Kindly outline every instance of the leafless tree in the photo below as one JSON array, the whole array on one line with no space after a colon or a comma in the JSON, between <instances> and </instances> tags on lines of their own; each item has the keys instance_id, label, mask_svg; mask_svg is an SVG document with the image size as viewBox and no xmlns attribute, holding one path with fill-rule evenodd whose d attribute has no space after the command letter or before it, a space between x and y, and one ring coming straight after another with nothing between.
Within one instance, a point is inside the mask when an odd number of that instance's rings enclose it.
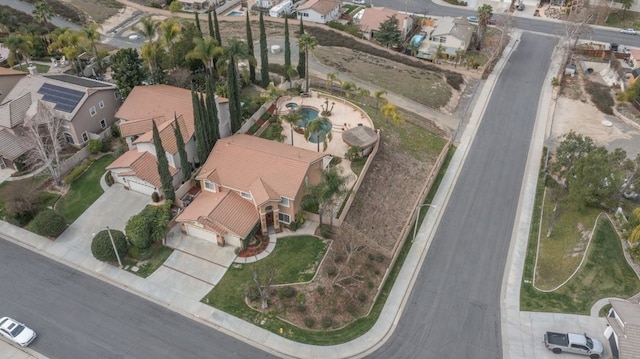
<instances>
[{"instance_id":1,"label":"leafless tree","mask_svg":"<svg viewBox=\"0 0 640 359\"><path fill-rule=\"evenodd\" d=\"M582 6L577 5L573 7L565 22L565 35L564 33L565 46L568 46L570 50L576 47L579 39L588 37L592 32L592 28L590 24L597 18L599 7L586 4Z\"/></svg>"},{"instance_id":2,"label":"leafless tree","mask_svg":"<svg viewBox=\"0 0 640 359\"><path fill-rule=\"evenodd\" d=\"M498 30L498 35L492 39L490 45L484 48L488 51L491 58L498 58L501 56L504 49L513 35L516 28L516 19L514 15L509 12L495 14L496 22L495 28Z\"/></svg>"},{"instance_id":3,"label":"leafless tree","mask_svg":"<svg viewBox=\"0 0 640 359\"><path fill-rule=\"evenodd\" d=\"M270 293L270 288L273 280L275 276L276 272L274 268L269 266L268 267L260 269L257 265L253 267L253 279L257 287L261 300L261 308L265 310L268 306L268 300Z\"/></svg>"},{"instance_id":4,"label":"leafless tree","mask_svg":"<svg viewBox=\"0 0 640 359\"><path fill-rule=\"evenodd\" d=\"M62 123L63 119L55 115L54 110L39 99L33 113L31 108L27 113L24 123L25 134L28 144L31 148L26 159L28 163L46 167L47 170L57 186L62 186L60 163L61 163L60 154L62 147Z\"/></svg>"},{"instance_id":5,"label":"leafless tree","mask_svg":"<svg viewBox=\"0 0 640 359\"><path fill-rule=\"evenodd\" d=\"M10 182L5 192L6 194L4 198L4 208L5 214L9 217L16 217L24 214L33 212L37 206L37 183L30 181L18 181L14 182Z\"/></svg>"}]
</instances>

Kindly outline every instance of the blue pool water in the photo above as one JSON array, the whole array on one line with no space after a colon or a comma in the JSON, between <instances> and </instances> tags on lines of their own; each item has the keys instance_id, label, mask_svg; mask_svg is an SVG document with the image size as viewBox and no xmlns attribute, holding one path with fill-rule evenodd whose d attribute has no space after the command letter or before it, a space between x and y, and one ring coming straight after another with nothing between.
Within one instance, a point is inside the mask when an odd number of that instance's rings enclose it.
<instances>
[{"instance_id":1,"label":"blue pool water","mask_svg":"<svg viewBox=\"0 0 640 359\"><path fill-rule=\"evenodd\" d=\"M319 114L317 110L311 108L303 107L300 111L301 114L305 115L305 119L299 122L298 122L297 126L306 128L311 121L317 118ZM333 125L329 122L323 125L322 130L317 132L310 135L309 141L313 143L318 143L324 141L326 134L330 132Z\"/></svg>"},{"instance_id":2,"label":"blue pool water","mask_svg":"<svg viewBox=\"0 0 640 359\"><path fill-rule=\"evenodd\" d=\"M227 16L243 16L244 14L244 12L236 10L234 10L232 11L228 13L227 12Z\"/></svg>"}]
</instances>

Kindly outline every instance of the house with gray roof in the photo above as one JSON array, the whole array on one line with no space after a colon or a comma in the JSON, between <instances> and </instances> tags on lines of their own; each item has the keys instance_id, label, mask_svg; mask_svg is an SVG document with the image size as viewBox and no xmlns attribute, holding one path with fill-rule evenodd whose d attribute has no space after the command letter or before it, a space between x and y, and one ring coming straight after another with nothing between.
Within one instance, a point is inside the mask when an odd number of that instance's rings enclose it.
<instances>
[{"instance_id":1,"label":"house with gray roof","mask_svg":"<svg viewBox=\"0 0 640 359\"><path fill-rule=\"evenodd\" d=\"M114 123L115 119L114 115L121 105L121 101L116 86L108 83L64 74L38 74L33 67L30 74L21 78L13 87L0 103L0 168L8 167L15 168L15 161L29 150L23 138L23 125L27 112L32 113L37 110L39 101L50 108L53 114L62 120L62 134L66 143L78 148L83 147L93 136L97 136Z\"/></svg>"},{"instance_id":2,"label":"house with gray roof","mask_svg":"<svg viewBox=\"0 0 640 359\"><path fill-rule=\"evenodd\" d=\"M445 55L455 57L458 50L466 51L471 46L474 40L475 32L476 27L465 18L442 17L433 22L423 25L421 33L424 33L426 39L419 44L416 56L420 58L431 60L433 55L437 52L438 47L442 46Z\"/></svg>"},{"instance_id":3,"label":"house with gray roof","mask_svg":"<svg viewBox=\"0 0 640 359\"><path fill-rule=\"evenodd\" d=\"M635 359L640 358L640 304L618 299L610 299L611 308L606 318L608 323L604 333L609 340L613 357L620 359Z\"/></svg>"}]
</instances>

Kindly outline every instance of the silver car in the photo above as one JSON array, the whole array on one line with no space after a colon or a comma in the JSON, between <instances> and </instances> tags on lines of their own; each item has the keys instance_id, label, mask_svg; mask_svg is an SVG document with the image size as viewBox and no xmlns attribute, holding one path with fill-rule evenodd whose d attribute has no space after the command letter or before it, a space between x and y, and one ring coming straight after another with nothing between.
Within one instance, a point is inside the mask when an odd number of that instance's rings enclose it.
<instances>
[{"instance_id":1,"label":"silver car","mask_svg":"<svg viewBox=\"0 0 640 359\"><path fill-rule=\"evenodd\" d=\"M0 334L10 340L18 344L23 347L25 347L32 343L36 337L36 333L31 329L27 327L23 324L11 318L7 317L2 317L0 320Z\"/></svg>"},{"instance_id":2,"label":"silver car","mask_svg":"<svg viewBox=\"0 0 640 359\"><path fill-rule=\"evenodd\" d=\"M632 28L628 28L620 30L620 33L632 35L636 35L636 30L635 30Z\"/></svg>"}]
</instances>

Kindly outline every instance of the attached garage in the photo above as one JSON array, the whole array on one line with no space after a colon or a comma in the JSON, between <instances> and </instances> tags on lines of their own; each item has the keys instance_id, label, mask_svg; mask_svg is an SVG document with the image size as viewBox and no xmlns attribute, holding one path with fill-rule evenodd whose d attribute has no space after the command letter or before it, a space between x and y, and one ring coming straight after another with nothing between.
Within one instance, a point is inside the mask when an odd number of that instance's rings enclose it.
<instances>
[{"instance_id":1,"label":"attached garage","mask_svg":"<svg viewBox=\"0 0 640 359\"><path fill-rule=\"evenodd\" d=\"M156 188L148 183L139 179L127 178L126 180L125 178L126 184L132 191L134 191L139 192L144 194L151 195L156 191Z\"/></svg>"},{"instance_id":2,"label":"attached garage","mask_svg":"<svg viewBox=\"0 0 640 359\"><path fill-rule=\"evenodd\" d=\"M185 224L185 229L187 234L195 237L219 244L217 240L218 236L215 232L209 231L203 228L198 227L191 224Z\"/></svg>"}]
</instances>

